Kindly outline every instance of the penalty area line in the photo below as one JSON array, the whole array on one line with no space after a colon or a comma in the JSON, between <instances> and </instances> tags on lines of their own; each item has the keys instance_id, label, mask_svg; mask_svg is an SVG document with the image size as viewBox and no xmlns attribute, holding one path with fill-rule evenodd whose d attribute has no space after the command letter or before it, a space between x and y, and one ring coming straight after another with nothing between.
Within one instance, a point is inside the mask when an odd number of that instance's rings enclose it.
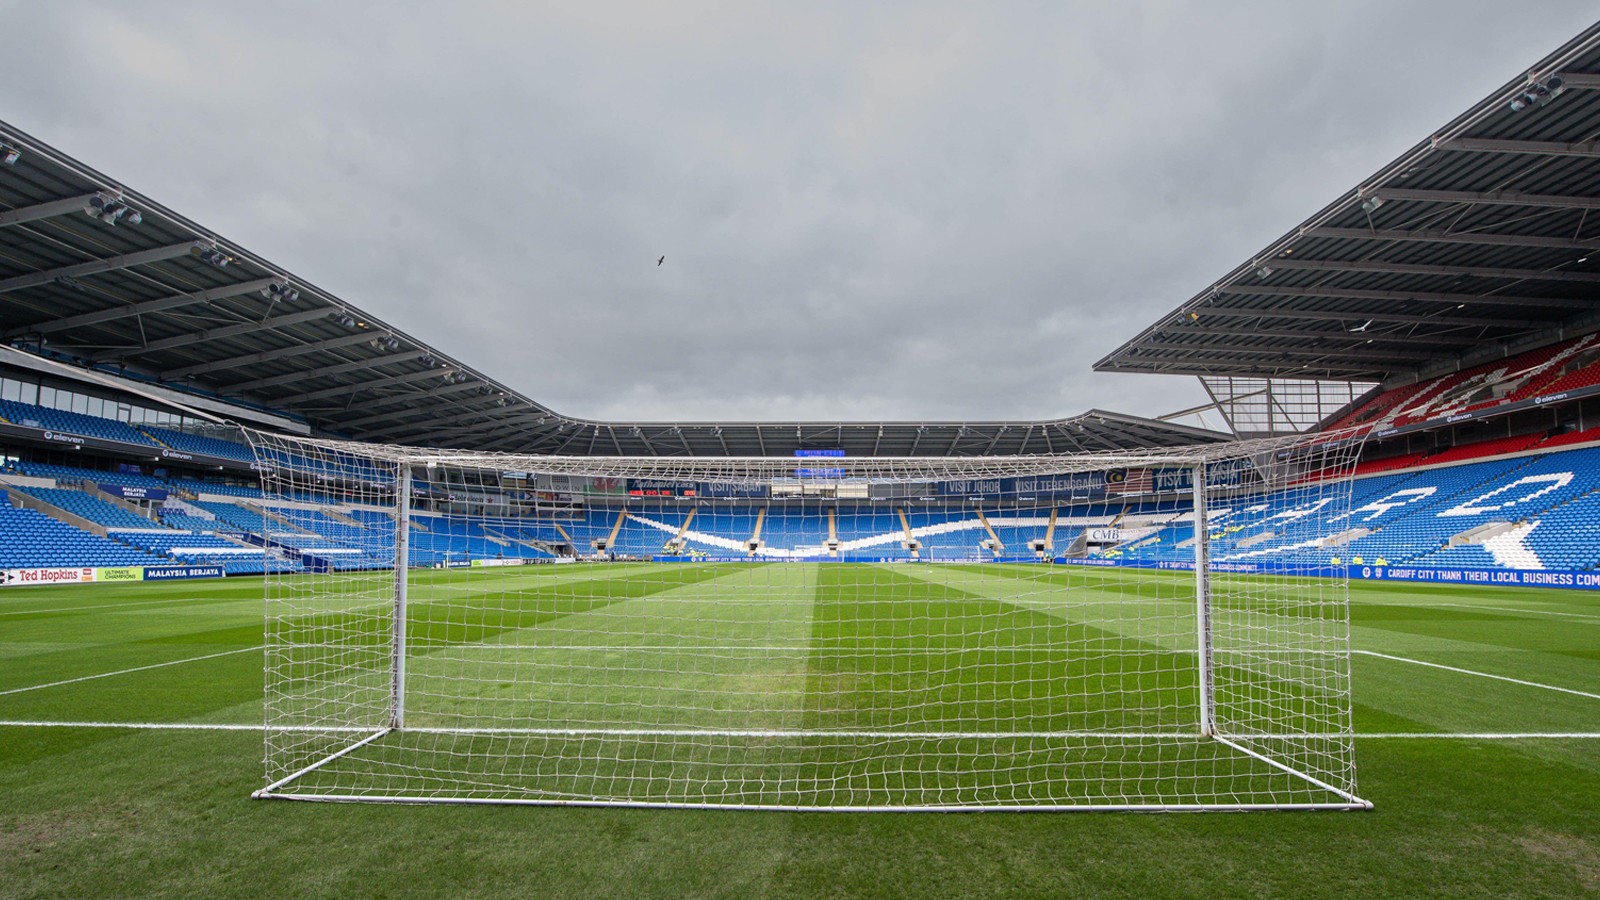
<instances>
[{"instance_id":1,"label":"penalty area line","mask_svg":"<svg viewBox=\"0 0 1600 900\"><path fill-rule=\"evenodd\" d=\"M1350 653L1413 664L1426 667L1486 678L1600 700L1600 694L1582 691L1457 667L1365 650L1352 650Z\"/></svg>"},{"instance_id":2,"label":"penalty area line","mask_svg":"<svg viewBox=\"0 0 1600 900\"><path fill-rule=\"evenodd\" d=\"M263 645L251 647L136 667L116 671L84 676L48 683L0 691L0 696L8 695L70 684L186 663L266 649Z\"/></svg>"}]
</instances>

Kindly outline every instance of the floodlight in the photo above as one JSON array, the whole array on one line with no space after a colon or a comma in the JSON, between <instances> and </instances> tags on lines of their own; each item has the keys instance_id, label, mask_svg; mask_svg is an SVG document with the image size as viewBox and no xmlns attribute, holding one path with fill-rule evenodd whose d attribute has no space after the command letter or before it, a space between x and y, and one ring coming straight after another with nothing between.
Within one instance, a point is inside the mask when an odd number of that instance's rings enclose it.
<instances>
[{"instance_id":1,"label":"floodlight","mask_svg":"<svg viewBox=\"0 0 1600 900\"><path fill-rule=\"evenodd\" d=\"M115 225L119 219L136 226L142 221L142 217L120 198L120 194L110 191L102 191L89 198L83 210L87 215L109 225Z\"/></svg>"},{"instance_id":2,"label":"floodlight","mask_svg":"<svg viewBox=\"0 0 1600 900\"><path fill-rule=\"evenodd\" d=\"M1384 202L1382 198L1378 196L1373 196L1366 199L1362 202L1361 207L1364 211L1370 214L1382 206Z\"/></svg>"},{"instance_id":3,"label":"floodlight","mask_svg":"<svg viewBox=\"0 0 1600 900\"><path fill-rule=\"evenodd\" d=\"M220 269L225 267L232 262L232 258L220 250L213 244L197 244L191 247L190 253L197 258Z\"/></svg>"},{"instance_id":4,"label":"floodlight","mask_svg":"<svg viewBox=\"0 0 1600 900\"><path fill-rule=\"evenodd\" d=\"M285 279L271 282L259 292L264 297L275 300L292 301L298 298L299 294Z\"/></svg>"}]
</instances>

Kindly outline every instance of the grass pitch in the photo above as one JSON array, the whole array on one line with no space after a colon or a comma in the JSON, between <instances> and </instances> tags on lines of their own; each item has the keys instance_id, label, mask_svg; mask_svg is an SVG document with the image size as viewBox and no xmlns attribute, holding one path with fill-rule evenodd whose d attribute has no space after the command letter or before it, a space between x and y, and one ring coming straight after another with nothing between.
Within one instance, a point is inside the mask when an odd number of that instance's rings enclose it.
<instances>
[{"instance_id":1,"label":"grass pitch","mask_svg":"<svg viewBox=\"0 0 1600 900\"><path fill-rule=\"evenodd\" d=\"M259 578L201 582L8 589L0 597L0 720L102 725L0 725L0 897L300 896L361 897L442 896L640 897L735 896L1307 896L1586 896L1600 887L1600 593L1352 584L1357 766L1363 795L1378 804L1374 812L1217 815L953 815L310 805L248 800L261 778L262 594ZM786 620L750 622L750 634L826 647L876 618L839 614L822 567L786 567L816 599L786 611ZM643 568L568 569L561 578L590 580L589 602L628 594ZM443 647L484 640L484 619L451 618L441 611L420 626ZM816 710L789 709L753 690L747 700L800 723ZM120 728L112 723L241 726L241 730ZM573 605L544 620L558 626L584 612Z\"/></svg>"}]
</instances>

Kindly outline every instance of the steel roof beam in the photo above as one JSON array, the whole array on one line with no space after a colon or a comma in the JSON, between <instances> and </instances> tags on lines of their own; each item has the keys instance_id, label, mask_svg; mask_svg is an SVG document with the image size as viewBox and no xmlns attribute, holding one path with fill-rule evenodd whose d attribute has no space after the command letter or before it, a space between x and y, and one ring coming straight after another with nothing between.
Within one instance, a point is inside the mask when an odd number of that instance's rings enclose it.
<instances>
[{"instance_id":1,"label":"steel roof beam","mask_svg":"<svg viewBox=\"0 0 1600 900\"><path fill-rule=\"evenodd\" d=\"M246 366L269 361L348 346L369 341L374 334L369 332L295 345L275 350L248 354L172 370L163 371L160 375L162 381L179 380L190 376Z\"/></svg>"},{"instance_id":2,"label":"steel roof beam","mask_svg":"<svg viewBox=\"0 0 1600 900\"><path fill-rule=\"evenodd\" d=\"M1471 138L1457 138L1442 143L1440 148L1459 151L1583 157L1600 157L1600 141L1564 142Z\"/></svg>"},{"instance_id":3,"label":"steel roof beam","mask_svg":"<svg viewBox=\"0 0 1600 900\"><path fill-rule=\"evenodd\" d=\"M1423 302L1450 304L1468 304L1562 307L1588 309L1600 305L1600 301L1569 298L1551 298L1486 294L1473 294L1329 288L1317 286L1299 287L1278 287L1234 284L1219 287L1219 293L1279 297L1321 297L1341 299L1399 301L1413 300Z\"/></svg>"},{"instance_id":4,"label":"steel roof beam","mask_svg":"<svg viewBox=\"0 0 1600 900\"><path fill-rule=\"evenodd\" d=\"M1303 348L1230 347L1204 343L1180 343L1164 342L1149 345L1143 349L1150 351L1178 350L1187 352L1197 350L1231 354L1244 358L1265 359L1282 356L1309 357L1337 357L1345 359L1361 359L1377 361L1410 362L1427 360L1433 357L1425 353L1411 353L1335 348L1326 349Z\"/></svg>"},{"instance_id":5,"label":"steel roof beam","mask_svg":"<svg viewBox=\"0 0 1600 900\"><path fill-rule=\"evenodd\" d=\"M1457 337L1426 335L1410 335L1380 332L1250 328L1246 333L1235 328L1183 326L1162 332L1167 335L1226 336L1247 336L1342 340L1354 342L1385 342L1458 347L1471 340ZM1363 315L1355 315L1346 320L1364 319Z\"/></svg>"},{"instance_id":6,"label":"steel roof beam","mask_svg":"<svg viewBox=\"0 0 1600 900\"><path fill-rule=\"evenodd\" d=\"M1556 75L1563 81L1563 87L1570 89L1600 89L1600 74L1584 73L1562 72Z\"/></svg>"},{"instance_id":7,"label":"steel roof beam","mask_svg":"<svg viewBox=\"0 0 1600 900\"><path fill-rule=\"evenodd\" d=\"M314 309L267 318L259 321L248 321L203 331L188 333L150 342L137 349L109 351L95 355L96 359L116 358L126 356L136 356L251 334L327 318L331 312L326 309Z\"/></svg>"},{"instance_id":8,"label":"steel roof beam","mask_svg":"<svg viewBox=\"0 0 1600 900\"><path fill-rule=\"evenodd\" d=\"M410 383L444 375L442 371L431 369L422 371L387 377L296 395L282 402L291 408L310 401L346 395L357 392Z\"/></svg>"},{"instance_id":9,"label":"steel roof beam","mask_svg":"<svg viewBox=\"0 0 1600 900\"><path fill-rule=\"evenodd\" d=\"M190 241L182 243L70 265L0 280L0 293L46 284L61 278L73 278L157 262L187 255L192 247L199 246L198 242Z\"/></svg>"},{"instance_id":10,"label":"steel roof beam","mask_svg":"<svg viewBox=\"0 0 1600 900\"><path fill-rule=\"evenodd\" d=\"M190 305L200 304L261 290L277 279L257 279L237 284L139 302L104 310L55 319L13 328L4 333L7 338L33 334L48 334L79 327L84 327L136 316L154 313Z\"/></svg>"},{"instance_id":11,"label":"steel roof beam","mask_svg":"<svg viewBox=\"0 0 1600 900\"><path fill-rule=\"evenodd\" d=\"M1198 306L1187 311L1194 315L1218 315L1252 317L1300 319L1327 321L1349 321L1358 319L1384 323L1450 326L1516 328L1525 329L1558 327L1561 323L1552 321L1468 317L1441 315L1410 315L1376 312L1340 312L1316 310L1300 310L1289 308L1269 308Z\"/></svg>"},{"instance_id":12,"label":"steel roof beam","mask_svg":"<svg viewBox=\"0 0 1600 900\"><path fill-rule=\"evenodd\" d=\"M416 395L406 398L391 398L383 402L413 402L418 399L451 395L465 391L481 389L484 385L480 382L470 380L463 383L441 386L420 395ZM407 414L430 417L434 411L426 409L411 409L398 412L370 416L341 423L341 427L356 427L376 421L394 421L396 416ZM464 402L492 402L493 394L482 395L481 401L470 399ZM460 416L448 419L432 418L431 424L453 421ZM504 409L504 407L491 407L491 409ZM470 416L473 412L460 414ZM424 424L420 422L408 424Z\"/></svg>"},{"instance_id":13,"label":"steel roof beam","mask_svg":"<svg viewBox=\"0 0 1600 900\"><path fill-rule=\"evenodd\" d=\"M264 388L286 385L313 378L330 376L372 367L400 363L431 354L424 350L413 350L329 366L313 367L289 374L260 379L227 386L224 391L230 394L246 393Z\"/></svg>"},{"instance_id":14,"label":"steel roof beam","mask_svg":"<svg viewBox=\"0 0 1600 900\"><path fill-rule=\"evenodd\" d=\"M93 193L17 208L0 213L0 227L24 223L46 218L50 218L83 209L98 193Z\"/></svg>"},{"instance_id":15,"label":"steel roof beam","mask_svg":"<svg viewBox=\"0 0 1600 900\"><path fill-rule=\"evenodd\" d=\"M1454 276L1593 283L1600 283L1600 273L1565 271L1554 269L1540 270L1450 265L1426 265L1388 262L1379 260L1344 261L1281 257L1277 257L1260 264L1275 269L1325 271L1336 272Z\"/></svg>"},{"instance_id":16,"label":"steel roof beam","mask_svg":"<svg viewBox=\"0 0 1600 900\"><path fill-rule=\"evenodd\" d=\"M1373 231L1367 229L1322 226L1307 229L1304 233L1307 237L1393 241L1509 246L1547 249L1586 250L1600 249L1600 239L1576 239L1523 235L1510 235L1469 232L1453 233L1437 230L1412 230L1396 229Z\"/></svg>"},{"instance_id":17,"label":"steel roof beam","mask_svg":"<svg viewBox=\"0 0 1600 900\"><path fill-rule=\"evenodd\" d=\"M357 430L370 434L384 431L394 440L411 440L420 437L432 437L444 433L455 433L491 423L518 421L531 425L537 418L537 407L525 401L520 401L504 407L490 405L443 417L427 415L428 411L415 409L401 410L391 414L366 418ZM386 429L365 427L375 422L387 420L390 424ZM419 414L423 417L398 420L401 415L415 416ZM491 398L473 398L465 402L487 401Z\"/></svg>"},{"instance_id":18,"label":"steel roof beam","mask_svg":"<svg viewBox=\"0 0 1600 900\"><path fill-rule=\"evenodd\" d=\"M425 441L447 436L469 434L497 434L505 428L514 427L528 430L553 431L553 426L536 424L536 418L529 418L525 415L505 418L495 418L490 414L505 411L499 407L491 407L452 417L458 423L445 428L433 427L444 420L407 422L389 432L389 439L397 441ZM378 429L362 429L368 433L379 433ZM486 433L480 430L486 427L492 429Z\"/></svg>"},{"instance_id":19,"label":"steel roof beam","mask_svg":"<svg viewBox=\"0 0 1600 900\"><path fill-rule=\"evenodd\" d=\"M1529 194L1517 191L1464 191L1381 188L1371 194L1385 201L1393 200L1423 202L1460 203L1561 208L1600 209L1600 198L1592 197Z\"/></svg>"}]
</instances>

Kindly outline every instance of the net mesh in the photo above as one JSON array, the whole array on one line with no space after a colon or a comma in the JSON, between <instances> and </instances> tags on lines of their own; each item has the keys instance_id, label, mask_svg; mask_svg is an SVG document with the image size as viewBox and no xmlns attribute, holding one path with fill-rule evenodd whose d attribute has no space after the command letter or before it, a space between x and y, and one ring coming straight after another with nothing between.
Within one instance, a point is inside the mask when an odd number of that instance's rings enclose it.
<instances>
[{"instance_id":1,"label":"net mesh","mask_svg":"<svg viewBox=\"0 0 1600 900\"><path fill-rule=\"evenodd\" d=\"M275 567L267 579L265 796L313 799L652 805L814 809L1117 808L1155 809L1359 806L1351 750L1347 587L1335 555L1357 445L1328 436L1100 456L809 460L534 457L388 447L250 433L264 476L260 506Z\"/></svg>"}]
</instances>

